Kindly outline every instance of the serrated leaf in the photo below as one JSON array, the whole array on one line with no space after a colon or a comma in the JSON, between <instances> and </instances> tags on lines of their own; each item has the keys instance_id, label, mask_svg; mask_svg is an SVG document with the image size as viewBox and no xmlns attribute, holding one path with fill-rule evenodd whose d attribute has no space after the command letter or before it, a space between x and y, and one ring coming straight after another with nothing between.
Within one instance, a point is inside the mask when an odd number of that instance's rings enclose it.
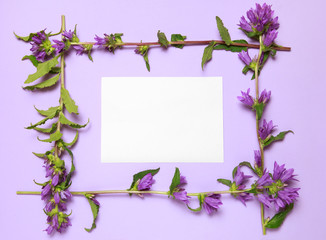
<instances>
[{"instance_id":1,"label":"serrated leaf","mask_svg":"<svg viewBox=\"0 0 326 240\"><path fill-rule=\"evenodd\" d=\"M247 74L247 73L250 69L251 68L247 65L245 66L244 67L242 71L243 74Z\"/></svg>"},{"instance_id":2,"label":"serrated leaf","mask_svg":"<svg viewBox=\"0 0 326 240\"><path fill-rule=\"evenodd\" d=\"M42 128L34 127L33 129L40 132L45 133L51 133L55 132L55 131L57 128L57 124L55 123L53 123L51 128Z\"/></svg>"},{"instance_id":3,"label":"serrated leaf","mask_svg":"<svg viewBox=\"0 0 326 240\"><path fill-rule=\"evenodd\" d=\"M166 48L168 47L169 43L167 39L165 34L159 30L157 34L158 40L159 43Z\"/></svg>"},{"instance_id":4,"label":"serrated leaf","mask_svg":"<svg viewBox=\"0 0 326 240\"><path fill-rule=\"evenodd\" d=\"M142 179L143 177L149 173L151 173L152 176L156 175L159 172L160 168L156 168L158 169L153 169L142 171L138 173L133 175L133 181L129 189L127 190L131 190L134 186L138 180Z\"/></svg>"},{"instance_id":5,"label":"serrated leaf","mask_svg":"<svg viewBox=\"0 0 326 240\"><path fill-rule=\"evenodd\" d=\"M220 44L216 46L215 45L214 50L224 50L228 51L235 52L247 51L248 47L242 46L235 46L231 45L229 46L222 44ZM233 43L240 43L247 44L249 43L245 40L241 39L242 40L235 40L231 42Z\"/></svg>"},{"instance_id":6,"label":"serrated leaf","mask_svg":"<svg viewBox=\"0 0 326 240\"><path fill-rule=\"evenodd\" d=\"M231 187L232 183L232 181L225 179L219 178L221 179L217 179L217 181L227 186Z\"/></svg>"},{"instance_id":7,"label":"serrated leaf","mask_svg":"<svg viewBox=\"0 0 326 240\"><path fill-rule=\"evenodd\" d=\"M28 36L24 37L19 36L14 32L15 37L18 39L22 40L26 42L28 42L32 40L32 36L33 37L38 34L36 33L30 33Z\"/></svg>"},{"instance_id":8,"label":"serrated leaf","mask_svg":"<svg viewBox=\"0 0 326 240\"><path fill-rule=\"evenodd\" d=\"M59 67L55 67L51 68L51 69L49 73L54 74L62 73L61 72L61 68Z\"/></svg>"},{"instance_id":9,"label":"serrated leaf","mask_svg":"<svg viewBox=\"0 0 326 240\"><path fill-rule=\"evenodd\" d=\"M174 191L178 186L180 183L180 173L179 168L176 168L175 171L171 184L169 188L169 195L172 195Z\"/></svg>"},{"instance_id":10,"label":"serrated leaf","mask_svg":"<svg viewBox=\"0 0 326 240\"><path fill-rule=\"evenodd\" d=\"M290 130L281 132L276 136L271 136L268 140L263 142L264 146L265 147L276 141L279 141L284 139L286 134L291 133L295 134L294 133L294 132Z\"/></svg>"},{"instance_id":11,"label":"serrated leaf","mask_svg":"<svg viewBox=\"0 0 326 240\"><path fill-rule=\"evenodd\" d=\"M67 146L71 146L75 144L78 139L79 134L77 130L76 133L76 134L72 142L68 143L64 142L64 145Z\"/></svg>"},{"instance_id":12,"label":"serrated leaf","mask_svg":"<svg viewBox=\"0 0 326 240\"><path fill-rule=\"evenodd\" d=\"M99 205L95 204L90 198L85 195L85 196L87 199L90 205L93 217L93 220L91 228L83 228L88 232L89 232L94 229L96 228L96 222L95 224L98 215L99 209Z\"/></svg>"},{"instance_id":13,"label":"serrated leaf","mask_svg":"<svg viewBox=\"0 0 326 240\"><path fill-rule=\"evenodd\" d=\"M55 85L59 79L60 75L59 73L58 75L57 75L42 82L38 84L30 86L23 87L23 88L28 90L41 89Z\"/></svg>"},{"instance_id":14,"label":"serrated leaf","mask_svg":"<svg viewBox=\"0 0 326 240\"><path fill-rule=\"evenodd\" d=\"M286 206L283 211L280 212L274 215L272 219L268 221L266 225L264 226L267 228L279 228L282 224L284 221L286 217L293 208L294 204L292 202L291 204Z\"/></svg>"},{"instance_id":15,"label":"serrated leaf","mask_svg":"<svg viewBox=\"0 0 326 240\"><path fill-rule=\"evenodd\" d=\"M143 56L143 57L145 61L146 67L149 73L150 71L150 67L148 57L148 50Z\"/></svg>"},{"instance_id":16,"label":"serrated leaf","mask_svg":"<svg viewBox=\"0 0 326 240\"><path fill-rule=\"evenodd\" d=\"M171 37L171 42L173 42L184 41L187 37L180 34L172 34ZM184 44L172 44L171 46L182 49L184 46Z\"/></svg>"},{"instance_id":17,"label":"serrated leaf","mask_svg":"<svg viewBox=\"0 0 326 240\"><path fill-rule=\"evenodd\" d=\"M84 125L80 125L71 121L66 118L62 112L60 112L59 116L59 120L62 124L67 125L71 126L70 127L78 129L83 128L89 123L89 121L85 124Z\"/></svg>"},{"instance_id":18,"label":"serrated leaf","mask_svg":"<svg viewBox=\"0 0 326 240\"><path fill-rule=\"evenodd\" d=\"M221 19L217 16L216 17L216 21L219 32L222 39L228 46L232 43L230 35L227 28L224 25Z\"/></svg>"},{"instance_id":19,"label":"serrated leaf","mask_svg":"<svg viewBox=\"0 0 326 240\"><path fill-rule=\"evenodd\" d=\"M59 110L58 110L54 112L47 117L43 119L35 124L31 124L31 126L25 128L28 129L34 129L35 127L43 124L50 119L53 119L58 114Z\"/></svg>"},{"instance_id":20,"label":"serrated leaf","mask_svg":"<svg viewBox=\"0 0 326 240\"><path fill-rule=\"evenodd\" d=\"M265 105L262 101L261 103L256 103L253 105L253 109L257 110L256 111L257 116L258 120L260 120L262 116Z\"/></svg>"},{"instance_id":21,"label":"serrated leaf","mask_svg":"<svg viewBox=\"0 0 326 240\"><path fill-rule=\"evenodd\" d=\"M70 96L69 92L65 88L61 88L61 96L64 104L66 108L69 113L73 113L78 114L78 107L75 103L75 102Z\"/></svg>"},{"instance_id":22,"label":"serrated leaf","mask_svg":"<svg viewBox=\"0 0 326 240\"><path fill-rule=\"evenodd\" d=\"M23 57L22 60L24 60L29 59L36 68L40 62L38 61L34 55L27 55Z\"/></svg>"},{"instance_id":23,"label":"serrated leaf","mask_svg":"<svg viewBox=\"0 0 326 240\"><path fill-rule=\"evenodd\" d=\"M44 116L49 117L55 115L60 108L60 106L52 107L51 107L47 110L43 110L37 109L34 105L34 107L37 111L40 114Z\"/></svg>"},{"instance_id":24,"label":"serrated leaf","mask_svg":"<svg viewBox=\"0 0 326 240\"><path fill-rule=\"evenodd\" d=\"M212 55L213 49L216 44L216 43L217 42L213 41L206 47L205 47L203 55L201 65L203 70L205 64L212 59Z\"/></svg>"},{"instance_id":25,"label":"serrated leaf","mask_svg":"<svg viewBox=\"0 0 326 240\"><path fill-rule=\"evenodd\" d=\"M46 142L59 141L57 140L61 139L62 135L63 135L60 131L56 131L56 132L50 135L50 138L41 140L41 139L38 138L39 141Z\"/></svg>"},{"instance_id":26,"label":"serrated leaf","mask_svg":"<svg viewBox=\"0 0 326 240\"><path fill-rule=\"evenodd\" d=\"M59 55L55 57L54 58L49 60L45 62L39 63L37 67L37 71L33 74L30 74L27 79L24 83L27 84L33 82L43 76L49 73L51 69L57 65L59 63L58 60Z\"/></svg>"}]
</instances>

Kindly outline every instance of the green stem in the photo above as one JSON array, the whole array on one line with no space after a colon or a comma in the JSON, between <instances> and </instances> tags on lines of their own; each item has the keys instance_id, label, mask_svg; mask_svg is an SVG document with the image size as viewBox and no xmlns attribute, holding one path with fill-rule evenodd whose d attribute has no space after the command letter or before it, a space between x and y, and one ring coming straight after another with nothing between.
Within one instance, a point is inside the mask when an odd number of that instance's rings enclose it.
<instances>
[{"instance_id":1,"label":"green stem","mask_svg":"<svg viewBox=\"0 0 326 240\"><path fill-rule=\"evenodd\" d=\"M60 67L61 68L60 75L60 80L61 88L64 88L65 66L65 60L64 53L61 54ZM65 31L65 17L63 14L61 17L61 32ZM61 108L59 115L62 111L63 113L63 100L60 93L59 105L60 103L60 110ZM55 157L58 157L59 154L58 143L59 142L55 142ZM58 119L57 126L57 131L60 131L61 128L61 124L59 120ZM63 35L62 38L63 39L64 39Z\"/></svg>"},{"instance_id":2,"label":"green stem","mask_svg":"<svg viewBox=\"0 0 326 240\"><path fill-rule=\"evenodd\" d=\"M121 193L132 194L154 194L165 195L169 195L169 191L141 191L121 190L103 190L101 191L71 191L72 196L73 195L79 195L92 194L96 195L103 194L117 194ZM189 196L194 196L210 194L231 194L247 192L253 189L244 189L246 190L226 191L212 191L208 192L190 193L186 194ZM16 194L19 195L40 195L42 191L17 191Z\"/></svg>"},{"instance_id":3,"label":"green stem","mask_svg":"<svg viewBox=\"0 0 326 240\"><path fill-rule=\"evenodd\" d=\"M258 102L259 96L259 75L260 59L262 55L262 47L263 45L262 40L262 36L259 36L259 40L260 44L258 57L257 60L255 70L255 85L256 99ZM262 173L264 170L264 151L261 139L259 133L259 122L258 115L256 112L256 126L257 138L261 155L261 167ZM265 223L264 212L264 206L261 202L260 206L261 220L263 235L267 234L266 233Z\"/></svg>"},{"instance_id":4,"label":"green stem","mask_svg":"<svg viewBox=\"0 0 326 240\"><path fill-rule=\"evenodd\" d=\"M205 40L201 41L181 41L169 42L169 45L183 44L184 45L207 45L213 41L214 41L218 44L222 44L225 45L225 42L220 40ZM151 45L155 45L159 46L161 44L158 42L125 42L123 43L116 43L117 46L138 46ZM237 46L260 49L260 45L256 44L250 44L236 43L234 42L229 45L233 46ZM96 43L94 42L78 42L74 43L71 43L71 45L93 45ZM291 47L274 47L273 49L281 51L291 51Z\"/></svg>"}]
</instances>

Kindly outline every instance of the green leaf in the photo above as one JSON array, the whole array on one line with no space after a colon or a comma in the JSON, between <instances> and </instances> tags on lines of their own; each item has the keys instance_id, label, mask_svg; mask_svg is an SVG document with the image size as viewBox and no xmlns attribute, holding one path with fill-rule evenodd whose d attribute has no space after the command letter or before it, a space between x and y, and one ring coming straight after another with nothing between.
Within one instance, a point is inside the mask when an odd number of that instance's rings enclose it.
<instances>
[{"instance_id":1,"label":"green leaf","mask_svg":"<svg viewBox=\"0 0 326 240\"><path fill-rule=\"evenodd\" d=\"M24 83L27 84L33 82L43 76L50 72L50 70L54 67L59 63L58 60L59 55L52 59L45 62L39 63L37 67L37 71L33 74L30 74L27 79Z\"/></svg>"},{"instance_id":2,"label":"green leaf","mask_svg":"<svg viewBox=\"0 0 326 240\"><path fill-rule=\"evenodd\" d=\"M246 161L242 161L244 162L240 162L239 165L234 168L232 174L233 178L234 178L238 167L241 166L245 166L252 170L255 174L257 174L256 170L252 167L251 163Z\"/></svg>"},{"instance_id":3,"label":"green leaf","mask_svg":"<svg viewBox=\"0 0 326 240\"><path fill-rule=\"evenodd\" d=\"M215 43L217 42L213 41L204 49L204 51L201 64L202 68L203 69L204 69L204 65L209 61L212 59L212 54L214 47L217 44Z\"/></svg>"},{"instance_id":4,"label":"green leaf","mask_svg":"<svg viewBox=\"0 0 326 240\"><path fill-rule=\"evenodd\" d=\"M61 96L64 104L69 113L73 113L78 114L78 107L75 103L75 101L71 98L69 93L66 89L62 87L61 90Z\"/></svg>"},{"instance_id":5,"label":"green leaf","mask_svg":"<svg viewBox=\"0 0 326 240\"><path fill-rule=\"evenodd\" d=\"M38 153L32 152L34 155L40 158L44 158L46 155L47 154Z\"/></svg>"},{"instance_id":6,"label":"green leaf","mask_svg":"<svg viewBox=\"0 0 326 240\"><path fill-rule=\"evenodd\" d=\"M256 111L256 113L259 121L261 119L265 105L262 101L261 103L256 103L253 105L253 109L257 110Z\"/></svg>"},{"instance_id":7,"label":"green leaf","mask_svg":"<svg viewBox=\"0 0 326 240\"><path fill-rule=\"evenodd\" d=\"M174 42L183 41L188 37L184 36L180 35L182 34L172 34L171 37L171 42ZM184 46L184 44L172 44L171 46L182 49Z\"/></svg>"},{"instance_id":8,"label":"green leaf","mask_svg":"<svg viewBox=\"0 0 326 240\"><path fill-rule=\"evenodd\" d=\"M32 40L32 36L33 37L38 34L36 33L30 33L29 36L23 37L19 36L14 32L15 37L18 39L22 40L26 42L28 42Z\"/></svg>"},{"instance_id":9,"label":"green leaf","mask_svg":"<svg viewBox=\"0 0 326 240\"><path fill-rule=\"evenodd\" d=\"M247 74L247 73L250 69L251 68L247 65L243 68L242 72L243 74Z\"/></svg>"},{"instance_id":10,"label":"green leaf","mask_svg":"<svg viewBox=\"0 0 326 240\"><path fill-rule=\"evenodd\" d=\"M53 119L58 114L59 110L60 109L56 110L58 111L52 112L53 113L48 115L50 116L48 116L35 124L32 125L28 127L25 128L28 129L34 129L35 127L43 124L50 119Z\"/></svg>"},{"instance_id":11,"label":"green leaf","mask_svg":"<svg viewBox=\"0 0 326 240\"><path fill-rule=\"evenodd\" d=\"M180 183L180 173L179 168L176 168L175 171L171 184L169 188L169 195L171 196L176 188L177 188Z\"/></svg>"},{"instance_id":12,"label":"green leaf","mask_svg":"<svg viewBox=\"0 0 326 240\"><path fill-rule=\"evenodd\" d=\"M61 72L61 68L59 67L55 67L51 68L51 69L49 73L54 74L62 73Z\"/></svg>"},{"instance_id":13,"label":"green leaf","mask_svg":"<svg viewBox=\"0 0 326 240\"><path fill-rule=\"evenodd\" d=\"M62 112L60 112L59 116L59 120L62 124L67 125L68 125L73 128L78 128L76 129L84 128L89 122L89 121L85 124L84 125L80 125L71 121L66 118Z\"/></svg>"},{"instance_id":14,"label":"green leaf","mask_svg":"<svg viewBox=\"0 0 326 240\"><path fill-rule=\"evenodd\" d=\"M221 37L222 39L228 46L232 43L230 35L227 28L224 25L221 19L217 16L216 15L216 20L218 29Z\"/></svg>"},{"instance_id":15,"label":"green leaf","mask_svg":"<svg viewBox=\"0 0 326 240\"><path fill-rule=\"evenodd\" d=\"M284 221L286 217L293 208L294 204L292 202L291 204L286 206L283 211L280 212L274 215L272 219L268 221L265 225L266 228L279 228L282 224Z\"/></svg>"},{"instance_id":16,"label":"green leaf","mask_svg":"<svg viewBox=\"0 0 326 240\"><path fill-rule=\"evenodd\" d=\"M33 180L35 184L40 186L44 186L48 184L48 182L43 183L39 183L34 180L36 179Z\"/></svg>"},{"instance_id":17,"label":"green leaf","mask_svg":"<svg viewBox=\"0 0 326 240\"><path fill-rule=\"evenodd\" d=\"M165 34L159 30L157 34L158 40L159 43L166 48L168 47L169 43L167 39Z\"/></svg>"},{"instance_id":18,"label":"green leaf","mask_svg":"<svg viewBox=\"0 0 326 240\"><path fill-rule=\"evenodd\" d=\"M220 44L216 46L215 45L214 50L224 50L228 51L235 52L247 51L248 47L242 46L235 46L231 45L229 46L222 44ZM235 40L231 42L233 43L238 43L247 44L249 43L245 40L241 39L242 40Z\"/></svg>"},{"instance_id":19,"label":"green leaf","mask_svg":"<svg viewBox=\"0 0 326 240\"><path fill-rule=\"evenodd\" d=\"M148 57L148 50L143 56L144 59L146 64L146 69L147 67L148 72L150 72L150 67Z\"/></svg>"},{"instance_id":20,"label":"green leaf","mask_svg":"<svg viewBox=\"0 0 326 240\"><path fill-rule=\"evenodd\" d=\"M23 87L23 88L28 90L41 89L43 88L52 86L56 84L59 79L60 75L60 74L57 75L40 83L35 85Z\"/></svg>"},{"instance_id":21,"label":"green leaf","mask_svg":"<svg viewBox=\"0 0 326 240\"><path fill-rule=\"evenodd\" d=\"M83 228L88 232L89 232L94 229L96 228L96 222L95 224L98 215L99 209L100 206L94 203L90 197L87 197L86 193L85 196L87 199L90 205L93 216L93 220L91 228Z\"/></svg>"},{"instance_id":22,"label":"green leaf","mask_svg":"<svg viewBox=\"0 0 326 240\"><path fill-rule=\"evenodd\" d=\"M22 60L29 59L36 68L40 62L38 61L34 55L27 55L23 57Z\"/></svg>"},{"instance_id":23,"label":"green leaf","mask_svg":"<svg viewBox=\"0 0 326 240\"><path fill-rule=\"evenodd\" d=\"M221 179L217 179L217 181L227 186L231 187L232 183L232 181L225 179L219 178Z\"/></svg>"},{"instance_id":24,"label":"green leaf","mask_svg":"<svg viewBox=\"0 0 326 240\"><path fill-rule=\"evenodd\" d=\"M129 189L127 190L131 190L135 185L137 181L141 179L146 175L149 173L151 173L152 176L156 175L159 172L160 168L156 168L158 169L152 169L143 171L133 175L133 181Z\"/></svg>"},{"instance_id":25,"label":"green leaf","mask_svg":"<svg viewBox=\"0 0 326 240\"><path fill-rule=\"evenodd\" d=\"M89 44L84 46L87 52L89 60L93 62L93 59L91 55L92 50L93 46L93 44Z\"/></svg>"},{"instance_id":26,"label":"green leaf","mask_svg":"<svg viewBox=\"0 0 326 240\"><path fill-rule=\"evenodd\" d=\"M40 114L44 116L49 117L55 115L56 115L56 113L60 110L60 106L52 107L51 107L47 110L43 110L37 109L34 105L34 107L37 111Z\"/></svg>"},{"instance_id":27,"label":"green leaf","mask_svg":"<svg viewBox=\"0 0 326 240\"><path fill-rule=\"evenodd\" d=\"M69 173L67 175L65 182L63 184L63 188L66 189L70 186L71 182L71 177L74 171L75 171L75 167L73 159L73 155L70 149L69 149L64 145L63 144L63 148L67 151L71 158L71 167Z\"/></svg>"},{"instance_id":28,"label":"green leaf","mask_svg":"<svg viewBox=\"0 0 326 240\"><path fill-rule=\"evenodd\" d=\"M195 209L192 208L187 205L188 209L194 212L200 212L202 209L202 205L204 198L204 196L200 194L199 196L198 194L199 206L199 207Z\"/></svg>"},{"instance_id":29,"label":"green leaf","mask_svg":"<svg viewBox=\"0 0 326 240\"><path fill-rule=\"evenodd\" d=\"M72 142L69 143L63 142L65 146L71 146L75 144L78 139L79 134L77 130L76 133L76 134Z\"/></svg>"},{"instance_id":30,"label":"green leaf","mask_svg":"<svg viewBox=\"0 0 326 240\"><path fill-rule=\"evenodd\" d=\"M276 141L279 141L284 139L286 134L291 133L295 134L294 133L294 132L290 130L281 132L276 136L272 136L269 138L265 139L263 143L264 144L264 148L265 147Z\"/></svg>"},{"instance_id":31,"label":"green leaf","mask_svg":"<svg viewBox=\"0 0 326 240\"><path fill-rule=\"evenodd\" d=\"M42 128L34 127L33 129L38 131L40 132L47 133L51 133L55 132L57 128L57 124L55 123L53 123L51 128Z\"/></svg>"},{"instance_id":32,"label":"green leaf","mask_svg":"<svg viewBox=\"0 0 326 240\"><path fill-rule=\"evenodd\" d=\"M61 140L61 138L63 134L59 131L57 130L56 132L50 135L50 138L42 140L38 138L39 141L46 142L58 141L60 138Z\"/></svg>"}]
</instances>

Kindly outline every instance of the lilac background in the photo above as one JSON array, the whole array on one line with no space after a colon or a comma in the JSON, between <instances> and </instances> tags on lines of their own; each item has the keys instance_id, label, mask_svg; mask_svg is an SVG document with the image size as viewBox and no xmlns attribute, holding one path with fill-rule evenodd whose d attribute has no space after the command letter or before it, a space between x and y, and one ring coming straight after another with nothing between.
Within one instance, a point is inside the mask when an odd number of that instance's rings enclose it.
<instances>
[{"instance_id":1,"label":"lilac background","mask_svg":"<svg viewBox=\"0 0 326 240\"><path fill-rule=\"evenodd\" d=\"M279 52L275 61L269 61L261 75L261 87L272 91L272 98L265 114L266 119L273 119L279 130L293 129L296 135L289 135L283 143L276 143L266 151L267 166L271 168L274 160L295 168L300 180L300 199L284 224L278 231L269 231L266 237L262 236L258 203L251 200L246 208L239 202L228 196L224 197L224 204L218 214L209 217L203 212L198 214L188 211L184 205L160 196L149 196L142 200L138 197L118 196L98 197L102 205L97 224L98 228L90 234L82 229L91 225L91 212L86 200L76 196L68 206L74 211L71 217L73 226L65 233L48 237L42 230L46 228L43 203L38 196L16 196L15 190L39 190L32 180L44 181L42 162L30 153L48 150L49 145L37 141L36 137L41 135L22 127L40 119L32 105L42 109L57 104L59 93L58 86L50 91L30 93L21 89L24 79L35 70L31 63L19 61L29 50L29 45L15 39L12 32L24 35L46 28L56 33L60 27L60 15L65 13L68 30L78 23L78 35L82 41L91 41L96 34L124 32L123 41L155 41L157 31L161 30L167 34L180 33L187 35L189 40L219 39L214 16L221 16L233 39L246 38L237 28L238 20L249 8L254 6L254 1L220 1L212 0L200 2L194 0L180 1L167 0L158 2L142 0L132 1L56 1L49 3L40 0L34 1L13 0L0 2L1 42L2 46L1 69L2 74L1 109L2 136L0 141L1 151L1 213L0 217L1 239L23 239L29 236L35 239L215 239L319 239L325 238L324 219L326 201L322 178L324 174L325 162L323 157L326 115L323 100L326 85L323 77L325 48L320 45L325 37L323 22L325 4L321 1L296 1L294 5L284 1L269 1L279 17L281 26L277 43L293 47L291 52ZM215 182L218 177L230 178L233 167L240 161L253 161L253 150L257 148L254 115L238 103L235 96L249 87L254 88L254 82L240 72L243 65L234 53L215 51L212 60L202 72L200 64L204 46L196 46L183 49L151 49L149 55L152 72L147 72L143 59L130 50L117 51L114 56L100 51L93 51L94 64L86 56L78 57L73 53L67 59L66 86L79 107L80 113L78 121L85 122L89 116L91 122L87 128L81 131L80 138L74 149L77 171L73 179L72 190L125 189L129 186L133 174L144 169L161 167L154 189L161 190L168 189L176 165L188 179L188 192L224 189ZM224 76L224 129L225 163L211 164L100 164L100 80L102 76ZM65 138L69 141L72 137L71 132L65 131Z\"/></svg>"}]
</instances>

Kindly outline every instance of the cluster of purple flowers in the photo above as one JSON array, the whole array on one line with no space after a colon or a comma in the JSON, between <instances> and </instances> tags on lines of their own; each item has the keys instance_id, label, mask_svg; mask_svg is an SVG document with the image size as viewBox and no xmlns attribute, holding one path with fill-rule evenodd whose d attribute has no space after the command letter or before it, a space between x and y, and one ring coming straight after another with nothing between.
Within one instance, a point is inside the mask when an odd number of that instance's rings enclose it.
<instances>
[{"instance_id":1,"label":"cluster of purple flowers","mask_svg":"<svg viewBox=\"0 0 326 240\"><path fill-rule=\"evenodd\" d=\"M269 100L271 95L271 91L267 92L266 89L263 90L260 95L258 99L255 100L250 94L250 88L248 88L246 92L241 91L241 95L243 96L238 96L237 98L239 101L252 108L253 107L255 103L261 103L266 104Z\"/></svg>"},{"instance_id":2,"label":"cluster of purple flowers","mask_svg":"<svg viewBox=\"0 0 326 240\"><path fill-rule=\"evenodd\" d=\"M38 32L32 37L32 41L31 42L32 48L30 49L38 61L44 61L46 56L52 54L55 49L52 46L51 42L48 38L48 36L49 35L45 34L45 30L41 30L43 31Z\"/></svg>"},{"instance_id":3,"label":"cluster of purple flowers","mask_svg":"<svg viewBox=\"0 0 326 240\"><path fill-rule=\"evenodd\" d=\"M273 175L271 176L269 172L265 169L262 176L257 180L255 184L257 189L261 191L261 193L257 195L257 199L266 207L271 208L273 203L277 212L278 211L288 205L294 202L299 196L298 192L301 188L293 188L288 186L291 180L295 180L294 169L286 169L284 164L280 166L275 161Z\"/></svg>"},{"instance_id":4,"label":"cluster of purple flowers","mask_svg":"<svg viewBox=\"0 0 326 240\"><path fill-rule=\"evenodd\" d=\"M66 228L71 225L68 215L64 213L67 209L66 202L71 199L72 195L67 188L65 182L67 178L67 173L64 164L63 160L60 159L51 154L49 154L44 162L44 166L46 171L46 177L52 178L44 184L41 194L41 200L47 201L44 210L48 217L47 219L48 227L45 231L50 234L55 230L61 233Z\"/></svg>"}]
</instances>

